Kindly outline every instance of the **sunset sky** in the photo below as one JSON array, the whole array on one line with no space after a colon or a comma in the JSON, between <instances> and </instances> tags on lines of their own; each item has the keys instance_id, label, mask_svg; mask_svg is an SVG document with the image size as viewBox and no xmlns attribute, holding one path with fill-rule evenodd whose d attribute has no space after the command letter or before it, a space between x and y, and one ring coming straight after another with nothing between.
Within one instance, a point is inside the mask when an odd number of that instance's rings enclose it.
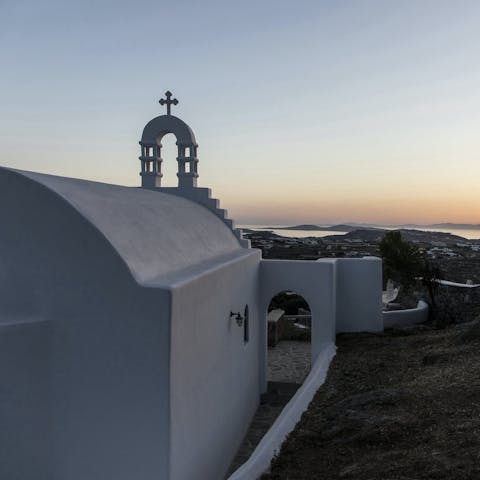
<instances>
[{"instance_id":1,"label":"sunset sky","mask_svg":"<svg viewBox=\"0 0 480 480\"><path fill-rule=\"evenodd\" d=\"M165 110L157 102L169 88L181 103L172 110L193 128L199 144L199 185L209 187L238 223L272 224L361 222L380 223L432 223L445 222L480 223L480 2L476 0L283 1L279 0L209 1L85 0L0 0L0 165L55 174L129 185L139 185L139 141L144 124ZM175 184L175 139L171 135L164 140L165 185Z\"/></svg>"}]
</instances>

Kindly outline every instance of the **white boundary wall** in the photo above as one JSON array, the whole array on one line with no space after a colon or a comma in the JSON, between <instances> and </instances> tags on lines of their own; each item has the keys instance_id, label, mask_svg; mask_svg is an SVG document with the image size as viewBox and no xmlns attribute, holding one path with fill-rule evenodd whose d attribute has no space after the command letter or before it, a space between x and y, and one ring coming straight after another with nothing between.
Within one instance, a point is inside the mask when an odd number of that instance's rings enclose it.
<instances>
[{"instance_id":1,"label":"white boundary wall","mask_svg":"<svg viewBox=\"0 0 480 480\"><path fill-rule=\"evenodd\" d=\"M336 259L335 264L335 270L336 276L335 280L336 326L336 332L383 332L382 303L382 262L380 258L374 257L365 257L357 259Z\"/></svg>"},{"instance_id":2,"label":"white boundary wall","mask_svg":"<svg viewBox=\"0 0 480 480\"><path fill-rule=\"evenodd\" d=\"M402 326L422 323L428 320L429 311L429 307L427 303L421 300L420 300L416 308L412 309L397 310L387 311L383 312L383 324L384 328L390 328L394 326Z\"/></svg>"},{"instance_id":3,"label":"white boundary wall","mask_svg":"<svg viewBox=\"0 0 480 480\"><path fill-rule=\"evenodd\" d=\"M268 306L273 296L283 291L293 291L303 296L309 305L312 313L312 369L303 384L289 402L246 462L230 476L228 480L254 480L267 470L273 457L279 450L287 435L292 431L311 401L317 390L325 381L329 365L335 353L335 332L383 331L382 306L382 260L373 256L360 259L322 259L315 261L261 260L261 272L260 315L263 310L264 323L259 330L265 335L260 344L261 360L260 365L264 364L261 374L262 389L266 389L266 314Z\"/></svg>"}]
</instances>

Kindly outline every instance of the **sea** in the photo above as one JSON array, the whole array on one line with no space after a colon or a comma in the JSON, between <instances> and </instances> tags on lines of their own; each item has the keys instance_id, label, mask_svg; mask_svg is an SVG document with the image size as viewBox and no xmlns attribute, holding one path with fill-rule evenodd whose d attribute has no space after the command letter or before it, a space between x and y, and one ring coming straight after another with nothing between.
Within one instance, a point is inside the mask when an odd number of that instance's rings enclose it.
<instances>
[{"instance_id":1,"label":"sea","mask_svg":"<svg viewBox=\"0 0 480 480\"><path fill-rule=\"evenodd\" d=\"M318 230L286 230L281 228L285 226L276 225L274 226L263 225L238 225L238 228L243 228L260 231L263 230L263 231L267 230L284 237L291 238L322 237L333 235L340 235L348 233L344 231L334 231L330 230L326 231ZM417 227L416 225L415 230L448 233L472 240L480 239L480 229L469 229L453 228L449 229L441 228ZM382 226L376 226L381 229L392 230L406 227ZM358 225L358 228L369 228Z\"/></svg>"}]
</instances>

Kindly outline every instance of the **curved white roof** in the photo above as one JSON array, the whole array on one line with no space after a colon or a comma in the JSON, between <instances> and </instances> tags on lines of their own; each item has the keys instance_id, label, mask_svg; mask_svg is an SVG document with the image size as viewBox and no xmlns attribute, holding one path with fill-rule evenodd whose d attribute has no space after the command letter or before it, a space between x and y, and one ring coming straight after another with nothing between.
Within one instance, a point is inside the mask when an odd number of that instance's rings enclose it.
<instances>
[{"instance_id":1,"label":"curved white roof","mask_svg":"<svg viewBox=\"0 0 480 480\"><path fill-rule=\"evenodd\" d=\"M245 252L231 230L217 217L205 207L183 198L169 194L133 187L126 187L9 169L0 168L0 175L5 174L6 170L24 177L26 182L34 181L52 191L69 204L99 230L106 238L128 266L136 280L142 283L151 281L212 261L216 258L235 256Z\"/></svg>"}]
</instances>

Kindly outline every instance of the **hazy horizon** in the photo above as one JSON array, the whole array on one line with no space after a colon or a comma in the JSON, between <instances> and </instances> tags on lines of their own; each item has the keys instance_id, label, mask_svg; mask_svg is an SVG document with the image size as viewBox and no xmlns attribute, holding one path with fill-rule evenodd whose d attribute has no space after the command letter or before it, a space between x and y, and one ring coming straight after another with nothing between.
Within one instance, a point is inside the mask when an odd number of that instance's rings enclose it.
<instances>
[{"instance_id":1,"label":"hazy horizon","mask_svg":"<svg viewBox=\"0 0 480 480\"><path fill-rule=\"evenodd\" d=\"M480 63L480 2L436 0L391 2L377 0L313 1L220 2L100 0L96 2L5 0L0 5L0 57L3 65L0 80L0 165L15 168L126 185L139 185L139 138L147 121L165 111L157 102L169 88L180 102L172 111L191 126L199 144L199 186L208 186L238 224L266 223L285 224L316 223L315 217L329 224L350 222L384 224L480 223L480 196L477 183L480 176ZM169 134L163 142L165 185L175 184L175 139Z\"/></svg>"},{"instance_id":2,"label":"hazy horizon","mask_svg":"<svg viewBox=\"0 0 480 480\"><path fill-rule=\"evenodd\" d=\"M391 227L408 226L429 227L433 227L437 225L441 225L445 226L450 225L456 229L462 229L461 226L466 225L468 227L480 227L480 224L447 222L443 222L428 224L417 224L412 222L408 222L399 224L393 223L380 223L358 222L353 221L325 222L306 222L283 224L274 223L266 221L268 222L252 223L242 223L241 225L247 226L249 225L258 227L263 225L271 227L278 227L276 228L286 227L308 225L313 225L323 227L327 227L340 225L353 226L368 226Z\"/></svg>"}]
</instances>

